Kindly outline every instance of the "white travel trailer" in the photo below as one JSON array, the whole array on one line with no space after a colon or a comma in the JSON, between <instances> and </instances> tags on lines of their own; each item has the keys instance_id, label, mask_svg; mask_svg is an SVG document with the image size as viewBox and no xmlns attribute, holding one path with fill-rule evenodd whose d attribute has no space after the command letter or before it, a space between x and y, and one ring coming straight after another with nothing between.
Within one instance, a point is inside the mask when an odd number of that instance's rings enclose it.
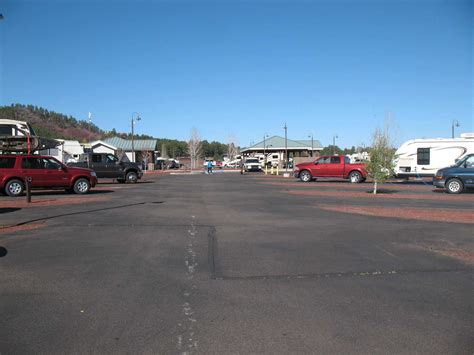
<instances>
[{"instance_id":1,"label":"white travel trailer","mask_svg":"<svg viewBox=\"0 0 474 355\"><path fill-rule=\"evenodd\" d=\"M54 148L60 144L59 142L53 139L38 137L29 123L24 121L5 119L0 119L0 151L4 153L34 152L43 149L47 149Z\"/></svg>"},{"instance_id":2,"label":"white travel trailer","mask_svg":"<svg viewBox=\"0 0 474 355\"><path fill-rule=\"evenodd\" d=\"M24 121L13 120L9 119L0 119L0 136L25 136L29 134L31 136L35 136L35 133L33 129L30 124Z\"/></svg>"},{"instance_id":3,"label":"white travel trailer","mask_svg":"<svg viewBox=\"0 0 474 355\"><path fill-rule=\"evenodd\" d=\"M79 162L80 155L84 154L84 147L78 141L57 139L57 141L61 143L57 147L38 151L40 152L38 154L51 156L56 158L64 163Z\"/></svg>"},{"instance_id":4,"label":"white travel trailer","mask_svg":"<svg viewBox=\"0 0 474 355\"><path fill-rule=\"evenodd\" d=\"M447 139L443 138L427 139L417 139L408 141L401 145L396 153L397 157L395 161L395 175L398 177L427 177L434 176L439 169L453 165L456 161L466 154L474 153L474 133L463 133L459 138Z\"/></svg>"}]
</instances>

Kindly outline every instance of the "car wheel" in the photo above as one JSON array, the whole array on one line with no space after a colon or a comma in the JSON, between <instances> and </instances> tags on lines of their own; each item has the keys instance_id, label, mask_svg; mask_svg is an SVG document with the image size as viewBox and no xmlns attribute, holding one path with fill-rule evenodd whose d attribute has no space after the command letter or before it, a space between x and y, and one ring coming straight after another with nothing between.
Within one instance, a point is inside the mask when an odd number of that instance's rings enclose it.
<instances>
[{"instance_id":1,"label":"car wheel","mask_svg":"<svg viewBox=\"0 0 474 355\"><path fill-rule=\"evenodd\" d=\"M73 189L74 193L79 194L85 194L89 192L90 188L90 184L88 180L84 178L80 178L75 181Z\"/></svg>"},{"instance_id":2,"label":"car wheel","mask_svg":"<svg viewBox=\"0 0 474 355\"><path fill-rule=\"evenodd\" d=\"M302 182L308 182L312 180L312 176L309 171L305 170L304 170L300 172L299 177Z\"/></svg>"},{"instance_id":3,"label":"car wheel","mask_svg":"<svg viewBox=\"0 0 474 355\"><path fill-rule=\"evenodd\" d=\"M359 183L363 181L361 172L356 171L352 171L349 175L349 179L351 183Z\"/></svg>"},{"instance_id":4,"label":"car wheel","mask_svg":"<svg viewBox=\"0 0 474 355\"><path fill-rule=\"evenodd\" d=\"M461 193L464 190L464 186L461 180L456 178L451 178L453 179L449 179L446 183L446 188L448 193L457 194Z\"/></svg>"},{"instance_id":5,"label":"car wheel","mask_svg":"<svg viewBox=\"0 0 474 355\"><path fill-rule=\"evenodd\" d=\"M19 196L22 194L24 190L24 186L22 181L17 179L13 179L9 181L8 181L6 185L5 186L5 192L8 196L15 197Z\"/></svg>"},{"instance_id":6,"label":"car wheel","mask_svg":"<svg viewBox=\"0 0 474 355\"><path fill-rule=\"evenodd\" d=\"M126 181L129 183L136 183L138 181L138 177L136 173L134 172L128 172L126 175Z\"/></svg>"}]
</instances>

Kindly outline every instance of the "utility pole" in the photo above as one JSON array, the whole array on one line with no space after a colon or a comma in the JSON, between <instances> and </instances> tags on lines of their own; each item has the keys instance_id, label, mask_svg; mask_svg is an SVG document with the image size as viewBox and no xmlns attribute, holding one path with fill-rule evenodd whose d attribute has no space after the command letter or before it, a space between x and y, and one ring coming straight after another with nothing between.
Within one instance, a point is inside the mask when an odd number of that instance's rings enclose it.
<instances>
[{"instance_id":1,"label":"utility pole","mask_svg":"<svg viewBox=\"0 0 474 355\"><path fill-rule=\"evenodd\" d=\"M287 170L288 166L288 159L287 142L287 125L285 121L284 131L285 129L285 167Z\"/></svg>"},{"instance_id":2,"label":"utility pole","mask_svg":"<svg viewBox=\"0 0 474 355\"><path fill-rule=\"evenodd\" d=\"M264 147L263 151L264 155L264 165L265 167L267 162L266 149L266 138L269 136L266 134L264 134L263 141Z\"/></svg>"},{"instance_id":3,"label":"utility pole","mask_svg":"<svg viewBox=\"0 0 474 355\"><path fill-rule=\"evenodd\" d=\"M454 134L455 127L460 127L460 125L458 121L457 120L453 120L452 123L452 136L453 140L454 138L455 132Z\"/></svg>"},{"instance_id":4,"label":"utility pole","mask_svg":"<svg viewBox=\"0 0 474 355\"><path fill-rule=\"evenodd\" d=\"M89 130L89 139L91 139L92 133L92 113L90 112L88 112L88 116Z\"/></svg>"},{"instance_id":5,"label":"utility pole","mask_svg":"<svg viewBox=\"0 0 474 355\"><path fill-rule=\"evenodd\" d=\"M337 154L336 153L335 151L336 149L336 142L335 144L336 138L338 138L337 134L336 133L333 137L333 155Z\"/></svg>"},{"instance_id":6,"label":"utility pole","mask_svg":"<svg viewBox=\"0 0 474 355\"><path fill-rule=\"evenodd\" d=\"M314 145L314 136L312 132L308 137L309 138L310 136L311 140L311 157L313 157Z\"/></svg>"},{"instance_id":7,"label":"utility pole","mask_svg":"<svg viewBox=\"0 0 474 355\"><path fill-rule=\"evenodd\" d=\"M131 139L132 147L132 162L135 162L136 158L135 160L134 140L134 126L136 122L141 120L140 113L136 112L133 112L132 114L131 125L132 135ZM136 121L134 120L134 116L136 113Z\"/></svg>"}]
</instances>

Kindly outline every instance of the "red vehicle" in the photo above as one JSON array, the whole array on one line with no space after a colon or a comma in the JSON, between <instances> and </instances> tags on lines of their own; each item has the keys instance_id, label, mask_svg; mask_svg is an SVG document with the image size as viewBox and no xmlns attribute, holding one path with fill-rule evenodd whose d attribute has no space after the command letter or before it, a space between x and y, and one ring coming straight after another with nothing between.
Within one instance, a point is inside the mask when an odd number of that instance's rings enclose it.
<instances>
[{"instance_id":1,"label":"red vehicle","mask_svg":"<svg viewBox=\"0 0 474 355\"><path fill-rule=\"evenodd\" d=\"M353 183L360 183L366 180L367 174L364 164L351 164L349 158L343 155L337 156L320 156L316 161L297 164L295 167L294 176L304 182L308 182L319 177L334 177L348 179Z\"/></svg>"},{"instance_id":2,"label":"red vehicle","mask_svg":"<svg viewBox=\"0 0 474 355\"><path fill-rule=\"evenodd\" d=\"M45 188L63 188L67 191L74 192L78 194L85 194L89 192L90 188L95 186L97 182L96 174L92 169L69 167L66 166L54 158L48 156L32 155L0 155L0 191L3 190L8 196L19 196L24 192L27 179L29 179L32 189Z\"/></svg>"}]
</instances>

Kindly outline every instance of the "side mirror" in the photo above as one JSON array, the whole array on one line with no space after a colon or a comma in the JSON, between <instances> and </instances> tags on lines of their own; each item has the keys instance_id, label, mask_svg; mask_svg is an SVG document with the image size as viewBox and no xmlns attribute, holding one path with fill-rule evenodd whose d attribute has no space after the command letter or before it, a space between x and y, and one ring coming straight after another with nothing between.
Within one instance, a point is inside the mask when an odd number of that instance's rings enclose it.
<instances>
[{"instance_id":1,"label":"side mirror","mask_svg":"<svg viewBox=\"0 0 474 355\"><path fill-rule=\"evenodd\" d=\"M61 166L58 170L63 170L61 171L67 172L68 170L69 169L65 166Z\"/></svg>"}]
</instances>

